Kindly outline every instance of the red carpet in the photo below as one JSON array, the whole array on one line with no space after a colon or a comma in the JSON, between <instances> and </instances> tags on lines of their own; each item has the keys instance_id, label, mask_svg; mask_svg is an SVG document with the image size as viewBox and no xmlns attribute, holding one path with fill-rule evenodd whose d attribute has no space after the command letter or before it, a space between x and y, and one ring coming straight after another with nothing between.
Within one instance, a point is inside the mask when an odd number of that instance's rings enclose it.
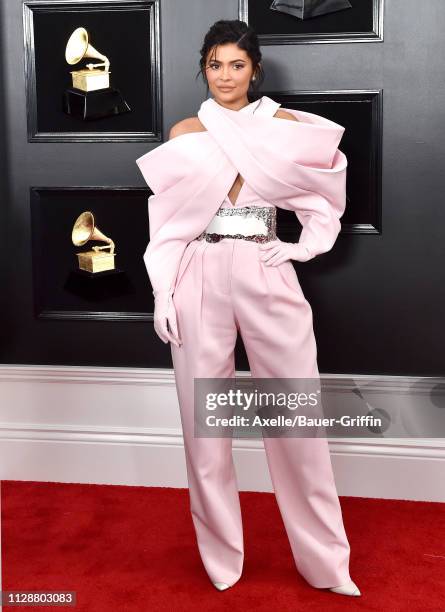
<instances>
[{"instance_id":1,"label":"red carpet","mask_svg":"<svg viewBox=\"0 0 445 612\"><path fill-rule=\"evenodd\" d=\"M77 592L77 607L68 609L92 612L196 611L203 612L229 609L247 611L325 611L364 610L387 611L445 611L445 504L341 497L345 526L351 546L350 574L362 591L362 597L353 598L313 588L297 573L274 494L241 492L245 545L244 573L239 582L227 591L218 592L207 577L197 550L186 489L153 488L76 484L1 481L3 590L72 590ZM32 609L51 609L48 605Z\"/></svg>"}]
</instances>

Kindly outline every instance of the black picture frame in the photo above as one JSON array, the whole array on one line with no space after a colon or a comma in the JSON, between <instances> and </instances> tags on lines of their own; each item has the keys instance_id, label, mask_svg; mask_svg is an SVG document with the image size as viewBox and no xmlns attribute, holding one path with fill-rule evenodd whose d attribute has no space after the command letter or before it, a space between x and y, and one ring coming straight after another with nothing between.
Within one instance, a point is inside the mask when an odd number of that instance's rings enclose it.
<instances>
[{"instance_id":1,"label":"black picture frame","mask_svg":"<svg viewBox=\"0 0 445 612\"><path fill-rule=\"evenodd\" d=\"M163 138L161 120L162 99L161 94L160 0L23 0L24 48L24 66L26 90L28 142L161 142ZM70 71L86 67L86 58L74 65L69 65L65 59L65 50L70 34L78 27L85 27L91 35L91 46L110 59L110 85L118 89L131 111L95 119L83 120L64 112L62 99L68 89L72 87Z\"/></svg>"},{"instance_id":2,"label":"black picture frame","mask_svg":"<svg viewBox=\"0 0 445 612\"><path fill-rule=\"evenodd\" d=\"M347 174L347 197L345 213L341 218L341 234L382 234L382 163L383 119L383 89L372 90L298 91L266 92L265 94L280 103L282 107L319 114L345 127L345 131L338 148L346 155L348 161ZM300 224L291 211L277 210L277 223L280 229L280 235L287 239L296 240L296 229Z\"/></svg>"},{"instance_id":3,"label":"black picture frame","mask_svg":"<svg viewBox=\"0 0 445 612\"><path fill-rule=\"evenodd\" d=\"M62 187L32 186L30 190L34 316L38 319L67 320L140 321L153 321L154 300L150 281L142 258L149 241L148 198L151 193L150 189L143 187L72 186ZM96 225L103 234L115 242L115 263L116 273L100 274L94 278L80 271L76 253L91 249L93 245L104 245L104 242L92 240L80 247L73 244L71 235L74 223L80 214L87 210L93 212Z\"/></svg>"},{"instance_id":4,"label":"black picture frame","mask_svg":"<svg viewBox=\"0 0 445 612\"><path fill-rule=\"evenodd\" d=\"M352 8L345 10L341 10L305 20L271 9L272 0L239 0L239 19L246 22L254 28L257 34L261 45L337 43L383 42L384 10L384 0L349 0Z\"/></svg>"}]
</instances>

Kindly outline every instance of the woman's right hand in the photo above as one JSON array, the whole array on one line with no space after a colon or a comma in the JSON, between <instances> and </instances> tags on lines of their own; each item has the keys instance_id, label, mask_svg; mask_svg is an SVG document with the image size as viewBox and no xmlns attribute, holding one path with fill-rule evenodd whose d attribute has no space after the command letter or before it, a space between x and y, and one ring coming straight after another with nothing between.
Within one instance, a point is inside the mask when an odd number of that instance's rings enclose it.
<instances>
[{"instance_id":1,"label":"woman's right hand","mask_svg":"<svg viewBox=\"0 0 445 612\"><path fill-rule=\"evenodd\" d=\"M178 347L182 344L178 334L176 311L173 303L171 291L160 291L154 293L155 297L154 316L154 327L157 334L165 343L172 342Z\"/></svg>"}]
</instances>

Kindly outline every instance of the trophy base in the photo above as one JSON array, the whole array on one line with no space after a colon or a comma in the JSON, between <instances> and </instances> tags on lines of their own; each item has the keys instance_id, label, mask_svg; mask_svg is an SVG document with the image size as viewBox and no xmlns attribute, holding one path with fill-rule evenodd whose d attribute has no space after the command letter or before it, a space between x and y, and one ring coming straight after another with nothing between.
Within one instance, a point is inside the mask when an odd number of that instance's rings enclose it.
<instances>
[{"instance_id":1,"label":"trophy base","mask_svg":"<svg viewBox=\"0 0 445 612\"><path fill-rule=\"evenodd\" d=\"M303 20L320 16L339 11L352 8L352 6L349 0L294 0L291 2L288 0L274 0L269 8L271 9Z\"/></svg>"},{"instance_id":2,"label":"trophy base","mask_svg":"<svg viewBox=\"0 0 445 612\"><path fill-rule=\"evenodd\" d=\"M63 289L70 293L76 295L89 302L99 302L107 300L111 298L134 294L135 290L126 273L120 269L116 269L93 273L79 269L71 270Z\"/></svg>"},{"instance_id":3,"label":"trophy base","mask_svg":"<svg viewBox=\"0 0 445 612\"><path fill-rule=\"evenodd\" d=\"M69 115L82 120L89 120L102 118L120 114L131 111L129 106L118 89L112 88L102 89L86 92L76 88L68 88L63 95L63 111Z\"/></svg>"}]
</instances>

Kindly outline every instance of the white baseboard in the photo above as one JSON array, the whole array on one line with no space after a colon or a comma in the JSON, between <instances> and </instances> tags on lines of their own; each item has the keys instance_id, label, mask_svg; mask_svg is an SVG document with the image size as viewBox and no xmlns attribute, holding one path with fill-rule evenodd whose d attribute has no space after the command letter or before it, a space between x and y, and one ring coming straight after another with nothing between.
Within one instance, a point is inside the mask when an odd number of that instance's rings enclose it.
<instances>
[{"instance_id":1,"label":"white baseboard","mask_svg":"<svg viewBox=\"0 0 445 612\"><path fill-rule=\"evenodd\" d=\"M0 365L0 479L173 487L187 487L181 426L173 370L52 366ZM445 441L439 438L394 438L347 439L329 438L329 442L338 492L342 495L379 498L419 500L445 502ZM440 418L432 399L431 388L444 388L442 379L425 378L322 375L322 380L335 388L337 394L353 380L376 392L383 392L414 433L416 415L422 414L422 418ZM262 441L233 439L233 453L240 490L259 491L273 491ZM409 412L409 408L425 402L433 402L429 407ZM248 376L249 372L237 372L237 376Z\"/></svg>"}]
</instances>

